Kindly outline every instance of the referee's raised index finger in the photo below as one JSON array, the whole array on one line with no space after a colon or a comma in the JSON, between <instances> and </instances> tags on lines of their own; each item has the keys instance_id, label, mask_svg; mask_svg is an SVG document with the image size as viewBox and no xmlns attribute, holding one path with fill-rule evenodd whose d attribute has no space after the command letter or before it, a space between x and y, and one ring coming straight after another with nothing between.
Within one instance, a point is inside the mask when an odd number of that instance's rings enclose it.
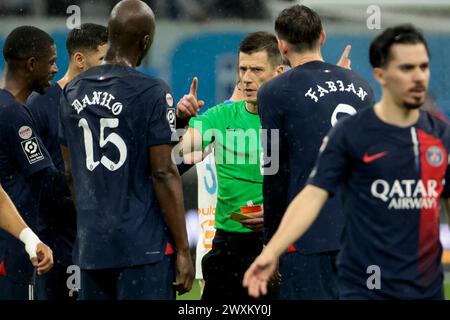
<instances>
[{"instance_id":1,"label":"referee's raised index finger","mask_svg":"<svg viewBox=\"0 0 450 320\"><path fill-rule=\"evenodd\" d=\"M198 82L198 78L196 77L194 77L191 84L190 89L190 94L194 95L194 97L197 97Z\"/></svg>"}]
</instances>

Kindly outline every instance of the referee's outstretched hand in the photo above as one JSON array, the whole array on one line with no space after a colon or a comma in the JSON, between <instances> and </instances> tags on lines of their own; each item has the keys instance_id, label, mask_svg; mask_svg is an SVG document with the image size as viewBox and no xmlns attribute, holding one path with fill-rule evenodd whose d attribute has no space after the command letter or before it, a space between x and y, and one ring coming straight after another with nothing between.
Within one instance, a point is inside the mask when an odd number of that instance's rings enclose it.
<instances>
[{"instance_id":1,"label":"referee's outstretched hand","mask_svg":"<svg viewBox=\"0 0 450 320\"><path fill-rule=\"evenodd\" d=\"M351 69L351 61L349 57L351 49L352 48L351 45L347 45L342 54L340 59L337 64L339 66L347 69Z\"/></svg>"},{"instance_id":2,"label":"referee's outstretched hand","mask_svg":"<svg viewBox=\"0 0 450 320\"><path fill-rule=\"evenodd\" d=\"M197 116L200 109L202 107L206 104L203 100L197 100L198 82L198 78L194 77L191 84L189 94L183 96L183 98L178 102L176 112L177 117L181 119L185 119Z\"/></svg>"}]
</instances>

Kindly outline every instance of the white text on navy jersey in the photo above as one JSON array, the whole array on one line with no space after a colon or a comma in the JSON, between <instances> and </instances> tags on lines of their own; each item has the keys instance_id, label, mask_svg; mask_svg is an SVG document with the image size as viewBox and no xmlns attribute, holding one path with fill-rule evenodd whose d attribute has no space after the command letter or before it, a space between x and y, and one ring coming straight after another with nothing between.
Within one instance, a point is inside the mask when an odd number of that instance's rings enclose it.
<instances>
[{"instance_id":1,"label":"white text on navy jersey","mask_svg":"<svg viewBox=\"0 0 450 320\"><path fill-rule=\"evenodd\" d=\"M421 180L395 180L390 186L390 183L384 180L380 179L373 182L371 186L371 194L376 198L380 199L384 202L388 202L388 209L434 209L438 204L437 199L439 196L437 189L439 183L435 180L429 180L425 181Z\"/></svg>"},{"instance_id":2,"label":"white text on navy jersey","mask_svg":"<svg viewBox=\"0 0 450 320\"><path fill-rule=\"evenodd\" d=\"M319 99L329 94L336 92L345 92L352 93L359 97L363 102L368 94L362 87L358 87L358 92L355 88L355 86L352 82L348 84L340 80L335 81L327 81L321 85L317 84L316 87L312 87L306 92L305 97L309 97L312 100L317 103Z\"/></svg>"},{"instance_id":3,"label":"white text on navy jersey","mask_svg":"<svg viewBox=\"0 0 450 320\"><path fill-rule=\"evenodd\" d=\"M101 106L106 108L111 111L115 116L121 113L123 107L122 103L118 102L113 103L111 107L111 102L115 101L115 97L108 92L94 91L91 95L91 100L87 94L81 101L76 99L72 102L72 106L74 107L78 114L82 111L88 106L96 105L97 106Z\"/></svg>"}]
</instances>

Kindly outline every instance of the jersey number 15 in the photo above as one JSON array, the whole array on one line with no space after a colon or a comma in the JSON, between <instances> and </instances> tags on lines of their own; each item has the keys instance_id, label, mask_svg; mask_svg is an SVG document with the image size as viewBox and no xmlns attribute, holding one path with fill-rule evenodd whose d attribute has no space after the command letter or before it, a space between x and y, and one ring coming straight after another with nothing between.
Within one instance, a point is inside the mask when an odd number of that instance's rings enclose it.
<instances>
[{"instance_id":1,"label":"jersey number 15","mask_svg":"<svg viewBox=\"0 0 450 320\"><path fill-rule=\"evenodd\" d=\"M124 164L127 158L127 148L123 139L116 133L110 133L105 139L104 134L105 128L117 128L119 125L119 119L115 118L104 118L100 119L100 134L99 147L104 148L109 142L115 145L119 151L120 156L118 163L114 162L104 155L102 155L100 161L94 161L94 142L92 132L86 119L83 118L79 120L78 126L83 128L86 157L86 166L88 170L92 171L101 163L106 168L111 171L116 171Z\"/></svg>"}]
</instances>

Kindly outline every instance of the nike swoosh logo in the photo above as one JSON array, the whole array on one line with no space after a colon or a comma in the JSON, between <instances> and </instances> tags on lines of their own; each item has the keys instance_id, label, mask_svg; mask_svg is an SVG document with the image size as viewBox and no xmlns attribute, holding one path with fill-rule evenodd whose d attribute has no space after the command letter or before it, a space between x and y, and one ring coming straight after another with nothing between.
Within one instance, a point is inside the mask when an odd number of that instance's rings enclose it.
<instances>
[{"instance_id":1,"label":"nike swoosh logo","mask_svg":"<svg viewBox=\"0 0 450 320\"><path fill-rule=\"evenodd\" d=\"M368 153L365 153L363 158L363 162L366 163L370 163L374 161L383 157L389 153L387 151L383 151L385 152L382 152L372 155L369 156Z\"/></svg>"}]
</instances>

